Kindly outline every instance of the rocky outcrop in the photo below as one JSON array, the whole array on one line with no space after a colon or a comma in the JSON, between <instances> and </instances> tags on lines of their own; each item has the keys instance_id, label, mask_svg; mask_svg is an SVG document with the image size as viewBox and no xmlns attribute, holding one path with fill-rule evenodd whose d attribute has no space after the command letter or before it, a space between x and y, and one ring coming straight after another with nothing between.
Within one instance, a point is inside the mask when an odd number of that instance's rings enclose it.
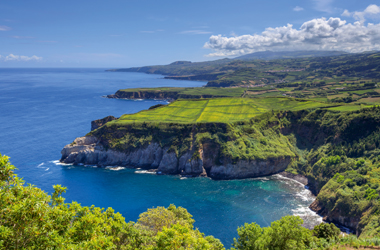
<instances>
[{"instance_id":1,"label":"rocky outcrop","mask_svg":"<svg viewBox=\"0 0 380 250\"><path fill-rule=\"evenodd\" d=\"M67 145L63 148L61 162L71 164L78 164L104 166L127 166L136 167L147 169L155 169L156 173L167 174L180 174L184 176L207 176L216 179L236 179L249 178L270 175L283 171L287 166L292 158L286 157L263 160L239 160L235 162L228 158L222 158L219 163L216 158L219 150L215 145L205 143L199 151L190 150L178 157L175 152L169 150L169 148L163 148L157 143L153 142L146 146L127 152L121 152L111 149L106 149L95 136L86 136L75 139L73 143Z\"/></svg>"},{"instance_id":2,"label":"rocky outcrop","mask_svg":"<svg viewBox=\"0 0 380 250\"><path fill-rule=\"evenodd\" d=\"M359 223L361 219L360 217L350 216L342 216L343 212L338 209L334 209L331 211L326 208L325 207L317 198L309 207L311 210L322 216L323 216L323 220L327 222L331 222L338 225L341 225L350 229L357 233L358 236Z\"/></svg>"},{"instance_id":3,"label":"rocky outcrop","mask_svg":"<svg viewBox=\"0 0 380 250\"><path fill-rule=\"evenodd\" d=\"M92 131L102 126L108 122L114 120L118 119L113 116L108 116L106 117L101 119L95 120L91 122L91 131Z\"/></svg>"}]
</instances>

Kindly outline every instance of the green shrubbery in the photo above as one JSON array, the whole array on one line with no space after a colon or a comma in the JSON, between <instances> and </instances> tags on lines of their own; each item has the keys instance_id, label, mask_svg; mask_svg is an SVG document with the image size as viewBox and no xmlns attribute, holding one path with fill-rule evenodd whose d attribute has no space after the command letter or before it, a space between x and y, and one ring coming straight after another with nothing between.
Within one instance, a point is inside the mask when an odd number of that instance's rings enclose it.
<instances>
[{"instance_id":1,"label":"green shrubbery","mask_svg":"<svg viewBox=\"0 0 380 250\"><path fill-rule=\"evenodd\" d=\"M193 226L194 221L186 209L172 205L167 208L161 207L150 209L141 215L137 223L131 222L127 223L120 213L115 213L112 208L104 209L92 206L84 207L77 203L65 203L62 194L67 190L59 185L54 186L55 192L50 196L37 187L30 185L25 185L23 181L12 172L16 168L10 164L7 157L0 155L0 249L158 249L213 249L218 250L224 248L220 241L210 236L206 237Z\"/></svg>"},{"instance_id":2,"label":"green shrubbery","mask_svg":"<svg viewBox=\"0 0 380 250\"><path fill-rule=\"evenodd\" d=\"M178 249L221 250L225 249L222 243L217 239L211 236L206 236L193 226L194 221L186 209L172 205L167 208L161 207L152 208L141 214L137 222L126 222L122 216L111 208L105 210L94 206L84 207L77 203L65 203L62 194L67 190L59 185L54 186L54 193L50 196L40 189L30 185L25 185L23 181L12 172L16 168L10 164L7 157L0 155L0 249L131 249L165 250ZM380 239L376 238L366 239L358 239L353 236L341 237L338 229L332 224L321 224L310 230L302 227L303 220L295 216L285 216L279 220L272 222L270 227L261 228L257 223L246 224L238 229L238 238L234 240L233 249L285 249L325 249L344 244L355 246L380 246ZM368 223L374 231L378 231L378 221L370 217ZM368 197L374 194L371 188L362 192ZM379 205L373 213L379 215L380 209ZM337 173L336 178L341 177Z\"/></svg>"}]
</instances>

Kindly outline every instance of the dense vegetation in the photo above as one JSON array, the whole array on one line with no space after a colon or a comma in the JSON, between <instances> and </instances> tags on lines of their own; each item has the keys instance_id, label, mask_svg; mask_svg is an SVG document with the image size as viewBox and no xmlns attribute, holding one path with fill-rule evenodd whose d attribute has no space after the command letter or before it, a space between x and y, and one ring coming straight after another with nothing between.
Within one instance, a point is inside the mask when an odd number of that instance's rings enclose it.
<instances>
[{"instance_id":1,"label":"dense vegetation","mask_svg":"<svg viewBox=\"0 0 380 250\"><path fill-rule=\"evenodd\" d=\"M222 243L217 239L211 236L206 236L193 226L194 221L186 209L172 205L167 208L161 207L152 208L141 214L136 222L126 222L122 216L111 208L85 207L76 202L66 203L62 195L67 189L59 185L54 186L54 192L51 196L32 185L25 185L24 181L13 173L15 167L10 164L8 157L0 155L0 249L137 249L164 250L179 249L220 250L225 249ZM310 230L302 227L303 222L299 217L287 216L272 223L270 227L262 228L255 223L246 224L238 229L238 238L234 240L233 249L324 249L335 246L345 244L357 246L375 246L380 244L380 239L360 240L353 236L347 237L339 237L339 230L332 224L321 224Z\"/></svg>"}]
</instances>

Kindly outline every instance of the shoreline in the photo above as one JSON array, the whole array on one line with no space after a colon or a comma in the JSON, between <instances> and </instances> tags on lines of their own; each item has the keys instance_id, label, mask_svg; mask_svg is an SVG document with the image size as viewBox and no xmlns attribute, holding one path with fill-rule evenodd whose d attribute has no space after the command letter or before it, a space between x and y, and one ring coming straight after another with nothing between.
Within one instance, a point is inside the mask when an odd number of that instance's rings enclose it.
<instances>
[{"instance_id":1,"label":"shoreline","mask_svg":"<svg viewBox=\"0 0 380 250\"><path fill-rule=\"evenodd\" d=\"M110 95L105 95L101 96L102 98L111 99L129 100L134 101L142 101L146 100L163 101L167 101L165 102L170 103L174 101L175 101L175 99L167 98L152 98L154 99L146 98L139 98L141 99L133 98L120 98L116 96L114 95L116 94L112 94Z\"/></svg>"}]
</instances>

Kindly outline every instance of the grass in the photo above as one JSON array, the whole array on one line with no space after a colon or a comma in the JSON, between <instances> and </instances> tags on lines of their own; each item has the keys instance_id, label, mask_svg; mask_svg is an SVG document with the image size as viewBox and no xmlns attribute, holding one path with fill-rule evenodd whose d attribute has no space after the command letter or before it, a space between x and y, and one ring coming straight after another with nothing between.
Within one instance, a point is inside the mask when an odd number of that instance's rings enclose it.
<instances>
[{"instance_id":1,"label":"grass","mask_svg":"<svg viewBox=\"0 0 380 250\"><path fill-rule=\"evenodd\" d=\"M363 108L368 108L373 106L371 105L342 105L342 106L327 108L328 109L334 111L346 112L351 111L355 111L359 110Z\"/></svg>"},{"instance_id":2,"label":"grass","mask_svg":"<svg viewBox=\"0 0 380 250\"><path fill-rule=\"evenodd\" d=\"M370 103L374 103L375 104L380 103L380 97L373 97L371 98L364 98L360 99L360 102Z\"/></svg>"},{"instance_id":3,"label":"grass","mask_svg":"<svg viewBox=\"0 0 380 250\"><path fill-rule=\"evenodd\" d=\"M198 123L219 122L226 123L250 119L260 114L273 110L295 110L309 109L329 106L324 103L308 100L304 100L289 98L216 98L214 99L180 100L178 100L168 105L151 110L147 110L134 114L125 114L119 119L111 122L108 124L123 124L135 122L150 122L183 123Z\"/></svg>"}]
</instances>

